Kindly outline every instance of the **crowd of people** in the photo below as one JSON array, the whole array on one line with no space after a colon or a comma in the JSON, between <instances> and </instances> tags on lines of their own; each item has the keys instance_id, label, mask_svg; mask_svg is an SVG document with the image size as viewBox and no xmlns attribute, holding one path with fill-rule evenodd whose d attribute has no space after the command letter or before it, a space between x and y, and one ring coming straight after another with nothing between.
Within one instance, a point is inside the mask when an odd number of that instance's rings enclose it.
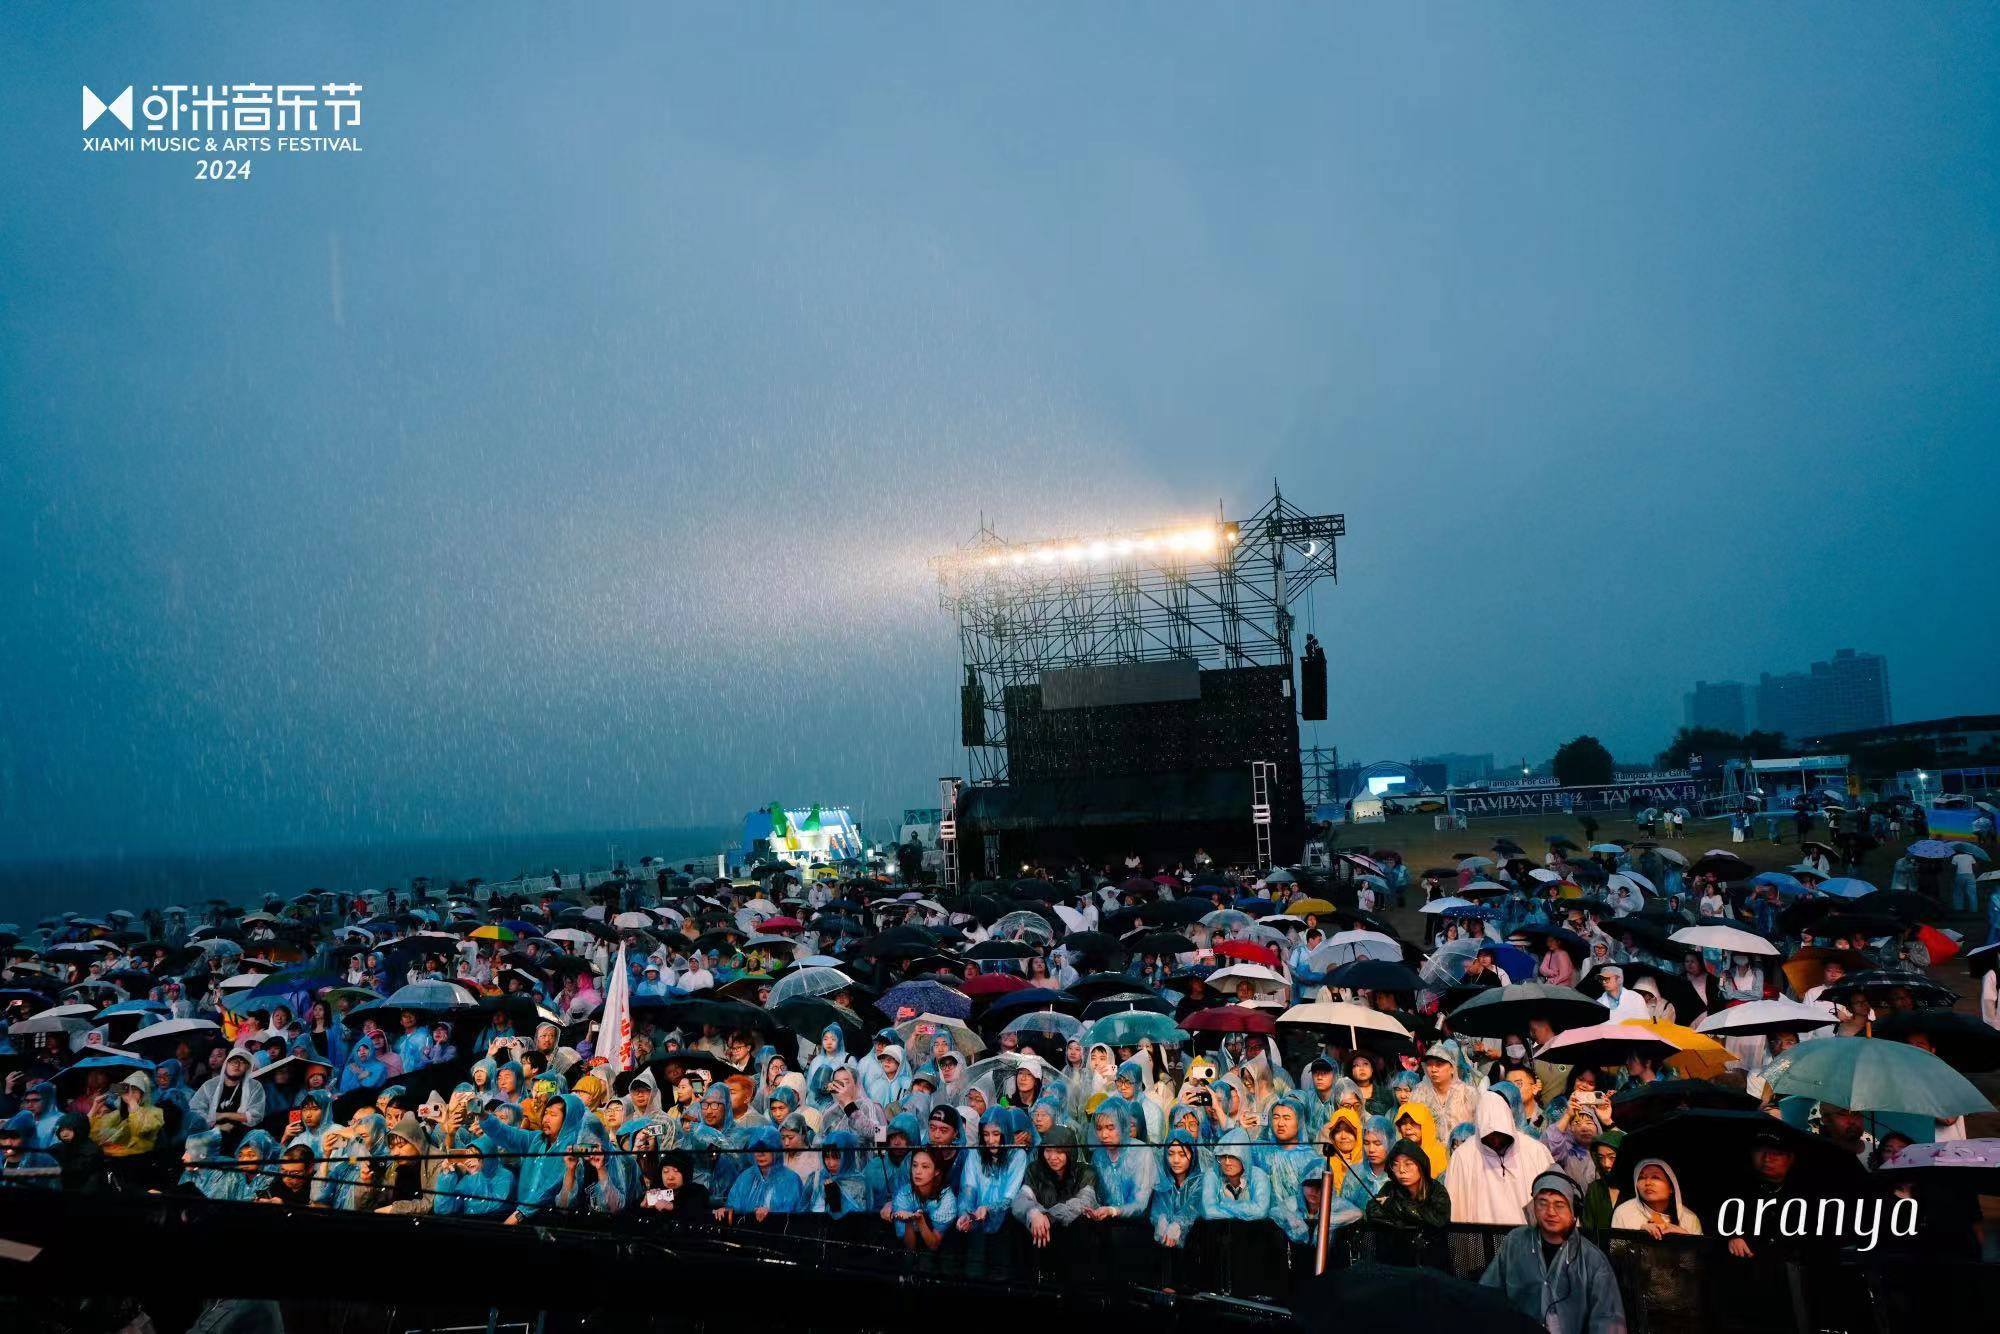
<instances>
[{"instance_id":1,"label":"crowd of people","mask_svg":"<svg viewBox=\"0 0 2000 1334\"><path fill-rule=\"evenodd\" d=\"M1833 1037L1934 1064L1997 1045L1992 943L1945 929L1945 904L1833 875L1822 861L1762 875L1723 850L1692 861L1645 841L1575 846L1558 838L1532 856L1511 842L1414 873L1393 852L1344 852L1325 872L1107 869L940 888L782 869L723 883L663 869L586 889L562 882L293 900L1 927L0 1190L195 1195L223 1204L443 1216L497 1225L792 1227L1001 1275L1060 1256L1073 1271L1150 1278L1228 1270L1247 1290L1277 1296L1299 1276L1355 1256L1449 1269L1453 1229L1507 1226L1482 1276L1553 1329L1617 1328L1622 1302L1602 1242L1711 1245L1742 1261L1797 1248L1771 1216L1724 1237L1714 1212L1729 1193L1770 1201L1838 1189L1921 1199L1924 1251L1979 1256L1976 1197L1947 1174L1902 1166L1912 1147L1964 1141L1966 1104L1850 1105L1793 1091L1799 1051ZM1926 971L1959 955L1984 987L1986 1025L1951 1010L1957 994Z\"/></svg>"}]
</instances>

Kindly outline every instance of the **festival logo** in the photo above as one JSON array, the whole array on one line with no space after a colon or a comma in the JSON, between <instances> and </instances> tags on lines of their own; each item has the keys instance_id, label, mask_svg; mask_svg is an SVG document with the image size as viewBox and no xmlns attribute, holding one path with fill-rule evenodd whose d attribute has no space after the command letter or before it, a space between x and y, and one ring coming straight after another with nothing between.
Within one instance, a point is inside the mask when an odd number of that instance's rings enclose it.
<instances>
[{"instance_id":1,"label":"festival logo","mask_svg":"<svg viewBox=\"0 0 2000 1334\"><path fill-rule=\"evenodd\" d=\"M97 155L155 154L187 162L193 179L208 181L250 181L257 155L361 154L362 84L329 80L323 83L150 84L142 97L131 84L107 101L88 84L82 86L83 152Z\"/></svg>"}]
</instances>

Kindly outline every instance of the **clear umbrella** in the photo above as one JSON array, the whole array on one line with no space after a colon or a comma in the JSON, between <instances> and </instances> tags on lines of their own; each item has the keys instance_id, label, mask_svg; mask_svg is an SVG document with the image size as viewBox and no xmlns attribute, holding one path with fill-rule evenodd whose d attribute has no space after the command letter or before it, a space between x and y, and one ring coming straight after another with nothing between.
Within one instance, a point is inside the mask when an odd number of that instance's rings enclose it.
<instances>
[{"instance_id":1,"label":"clear umbrella","mask_svg":"<svg viewBox=\"0 0 2000 1334\"><path fill-rule=\"evenodd\" d=\"M852 987L855 983L843 972L833 967L813 966L803 968L779 978L772 986L769 1003L774 1005L797 996L827 997Z\"/></svg>"}]
</instances>

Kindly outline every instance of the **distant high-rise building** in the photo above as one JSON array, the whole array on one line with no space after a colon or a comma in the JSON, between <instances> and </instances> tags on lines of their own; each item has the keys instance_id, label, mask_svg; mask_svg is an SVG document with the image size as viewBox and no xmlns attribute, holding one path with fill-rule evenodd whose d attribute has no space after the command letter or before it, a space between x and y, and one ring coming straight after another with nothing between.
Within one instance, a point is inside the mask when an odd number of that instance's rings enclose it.
<instances>
[{"instance_id":1,"label":"distant high-rise building","mask_svg":"<svg viewBox=\"0 0 2000 1334\"><path fill-rule=\"evenodd\" d=\"M1684 695L1684 725L1688 727L1714 729L1740 735L1748 730L1745 688L1742 683L1697 681L1692 691Z\"/></svg>"},{"instance_id":2,"label":"distant high-rise building","mask_svg":"<svg viewBox=\"0 0 2000 1334\"><path fill-rule=\"evenodd\" d=\"M1455 786L1464 784L1482 782L1492 777L1494 770L1494 758L1492 754L1445 753L1420 758L1414 762L1417 766L1443 766L1447 784Z\"/></svg>"},{"instance_id":3,"label":"distant high-rise building","mask_svg":"<svg viewBox=\"0 0 2000 1334\"><path fill-rule=\"evenodd\" d=\"M1885 657L1841 648L1830 662L1814 662L1807 673L1762 674L1756 689L1757 726L1760 730L1778 732L1792 740L1885 726L1891 722L1889 683Z\"/></svg>"}]
</instances>

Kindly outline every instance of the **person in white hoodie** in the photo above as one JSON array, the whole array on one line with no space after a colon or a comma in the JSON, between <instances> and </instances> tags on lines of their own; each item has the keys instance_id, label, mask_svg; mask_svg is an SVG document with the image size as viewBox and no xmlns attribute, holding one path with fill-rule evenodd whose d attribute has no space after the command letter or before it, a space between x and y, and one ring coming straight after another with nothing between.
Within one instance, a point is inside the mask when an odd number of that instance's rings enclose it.
<instances>
[{"instance_id":1,"label":"person in white hoodie","mask_svg":"<svg viewBox=\"0 0 2000 1334\"><path fill-rule=\"evenodd\" d=\"M1518 1133L1511 1107L1501 1095L1489 1089L1481 1093L1477 1102L1475 1122L1478 1138L1459 1147L1451 1155L1443 1180L1451 1202L1451 1218L1454 1223L1510 1224L1522 1217L1531 1199L1534 1179L1553 1168L1552 1156L1540 1142Z\"/></svg>"},{"instance_id":2,"label":"person in white hoodie","mask_svg":"<svg viewBox=\"0 0 2000 1334\"><path fill-rule=\"evenodd\" d=\"M1624 985L1624 968L1616 963L1606 963L1597 968L1603 988L1599 1001L1610 1013L1606 1022L1623 1022L1629 1020L1650 1020L1652 1015L1642 994L1628 989Z\"/></svg>"}]
</instances>

